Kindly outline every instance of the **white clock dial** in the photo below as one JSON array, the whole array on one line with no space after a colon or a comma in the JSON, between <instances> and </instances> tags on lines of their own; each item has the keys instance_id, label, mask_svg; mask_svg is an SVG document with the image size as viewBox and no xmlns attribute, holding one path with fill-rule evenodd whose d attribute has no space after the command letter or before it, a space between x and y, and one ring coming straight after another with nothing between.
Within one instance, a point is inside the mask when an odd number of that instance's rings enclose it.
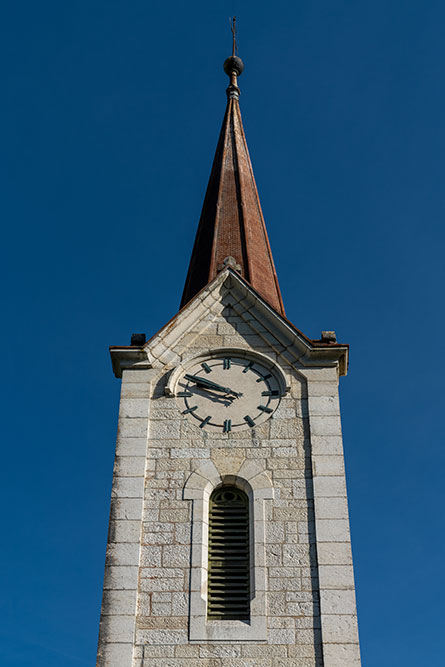
<instances>
[{"instance_id":1,"label":"white clock dial","mask_svg":"<svg viewBox=\"0 0 445 667\"><path fill-rule=\"evenodd\" d=\"M270 417L278 406L281 394L279 382L273 372L255 360L233 356L226 356L197 361L180 379L176 391L176 395L180 401L181 411L195 422L199 427L214 431L227 432L253 427L262 423Z\"/></svg>"}]
</instances>

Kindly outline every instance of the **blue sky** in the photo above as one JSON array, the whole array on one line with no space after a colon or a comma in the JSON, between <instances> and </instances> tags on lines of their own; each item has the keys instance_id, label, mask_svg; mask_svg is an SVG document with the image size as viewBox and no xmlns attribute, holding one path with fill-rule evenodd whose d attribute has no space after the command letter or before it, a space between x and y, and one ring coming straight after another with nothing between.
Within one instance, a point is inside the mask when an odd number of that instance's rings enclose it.
<instances>
[{"instance_id":1,"label":"blue sky","mask_svg":"<svg viewBox=\"0 0 445 667\"><path fill-rule=\"evenodd\" d=\"M437 0L312 0L297 2L170 2L124 1L25 2L3 7L0 37L3 100L0 108L3 319L3 442L0 663L5 666L74 667L94 664L99 616L120 382L112 376L108 344L129 344L131 332L155 333L177 310L225 104L226 79L221 64L230 52L229 15L238 16L239 52L246 66L240 81L243 119L288 318L308 335L317 339L322 329L335 329L339 340L351 343L350 373L340 383L363 667L416 667L443 663L444 461L444 363L439 350L445 326L443 305L445 189L443 185L444 157L445 4Z\"/></svg>"}]
</instances>

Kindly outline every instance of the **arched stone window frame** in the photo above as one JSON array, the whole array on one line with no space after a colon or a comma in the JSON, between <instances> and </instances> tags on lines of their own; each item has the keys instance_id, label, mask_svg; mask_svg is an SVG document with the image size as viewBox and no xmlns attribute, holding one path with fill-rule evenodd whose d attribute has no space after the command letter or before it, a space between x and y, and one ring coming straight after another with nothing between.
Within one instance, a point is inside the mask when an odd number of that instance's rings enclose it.
<instances>
[{"instance_id":1,"label":"arched stone window frame","mask_svg":"<svg viewBox=\"0 0 445 667\"><path fill-rule=\"evenodd\" d=\"M189 636L190 640L210 641L215 640L256 641L267 640L266 609L265 519L265 500L274 498L274 490L269 476L258 463L252 460L246 460L236 475L221 475L212 461L203 462L199 468L190 475L184 487L183 494L184 500L193 500L190 590L190 607ZM250 621L220 620L207 620L208 541L209 498L214 489L223 485L233 485L244 491L249 499L249 511L251 536L250 541L251 598Z\"/></svg>"}]
</instances>

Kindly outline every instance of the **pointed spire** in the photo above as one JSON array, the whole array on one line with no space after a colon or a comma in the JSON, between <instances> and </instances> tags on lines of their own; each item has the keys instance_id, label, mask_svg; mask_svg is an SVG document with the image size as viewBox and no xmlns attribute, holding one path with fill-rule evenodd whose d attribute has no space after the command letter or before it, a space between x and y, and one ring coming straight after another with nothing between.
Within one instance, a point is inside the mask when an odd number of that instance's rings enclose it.
<instances>
[{"instance_id":1,"label":"pointed spire","mask_svg":"<svg viewBox=\"0 0 445 667\"><path fill-rule=\"evenodd\" d=\"M224 62L224 70L231 80L227 90L227 105L193 249L181 303L181 308L226 267L230 266L242 275L275 310L284 316L284 309L248 150L240 113L238 79L244 68L242 60L235 55L235 36L233 27L234 44L233 55Z\"/></svg>"}]
</instances>

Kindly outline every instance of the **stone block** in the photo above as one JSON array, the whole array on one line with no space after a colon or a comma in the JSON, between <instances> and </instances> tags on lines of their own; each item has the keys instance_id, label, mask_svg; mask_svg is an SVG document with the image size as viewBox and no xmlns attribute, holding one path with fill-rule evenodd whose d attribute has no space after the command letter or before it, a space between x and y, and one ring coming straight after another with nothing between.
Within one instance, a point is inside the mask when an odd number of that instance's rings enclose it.
<instances>
[{"instance_id":1,"label":"stone block","mask_svg":"<svg viewBox=\"0 0 445 667\"><path fill-rule=\"evenodd\" d=\"M308 395L311 397L329 397L327 396L338 397L338 384L336 379L334 382L311 382L308 387Z\"/></svg>"},{"instance_id":2,"label":"stone block","mask_svg":"<svg viewBox=\"0 0 445 667\"><path fill-rule=\"evenodd\" d=\"M176 578L184 576L184 570L181 568L154 567L148 568L141 568L141 577L159 578L163 579L170 578Z\"/></svg>"},{"instance_id":3,"label":"stone block","mask_svg":"<svg viewBox=\"0 0 445 667\"><path fill-rule=\"evenodd\" d=\"M285 527L283 523L278 523L266 522L266 543L280 543L284 542L285 538Z\"/></svg>"},{"instance_id":4,"label":"stone block","mask_svg":"<svg viewBox=\"0 0 445 667\"><path fill-rule=\"evenodd\" d=\"M303 520L306 518L306 514L305 510L297 507L292 506L290 507L273 507L273 521L285 521L294 522L298 520Z\"/></svg>"},{"instance_id":5,"label":"stone block","mask_svg":"<svg viewBox=\"0 0 445 667\"><path fill-rule=\"evenodd\" d=\"M268 643L274 645L289 645L295 643L295 629L269 629L268 634Z\"/></svg>"},{"instance_id":6,"label":"stone block","mask_svg":"<svg viewBox=\"0 0 445 667\"><path fill-rule=\"evenodd\" d=\"M199 654L200 658L226 658L231 657L235 658L241 656L241 647L236 645L205 645L200 647Z\"/></svg>"},{"instance_id":7,"label":"stone block","mask_svg":"<svg viewBox=\"0 0 445 667\"><path fill-rule=\"evenodd\" d=\"M174 524L169 522L165 522L160 520L158 521L148 521L143 523L144 532L153 533L160 532L165 533L169 533L173 532L174 528Z\"/></svg>"},{"instance_id":8,"label":"stone block","mask_svg":"<svg viewBox=\"0 0 445 667\"><path fill-rule=\"evenodd\" d=\"M168 646L150 645L144 645L143 649L144 657L147 658L162 658L164 659L172 657L175 655L175 645ZM159 661L157 660L153 662L154 665L158 665Z\"/></svg>"},{"instance_id":9,"label":"stone block","mask_svg":"<svg viewBox=\"0 0 445 667\"><path fill-rule=\"evenodd\" d=\"M136 641L138 644L159 645L165 646L181 644L187 644L187 632L184 630L138 630L136 633Z\"/></svg>"},{"instance_id":10,"label":"stone block","mask_svg":"<svg viewBox=\"0 0 445 667\"><path fill-rule=\"evenodd\" d=\"M139 554L140 548L139 543L112 543L107 545L107 564L112 565L139 565Z\"/></svg>"},{"instance_id":11,"label":"stone block","mask_svg":"<svg viewBox=\"0 0 445 667\"><path fill-rule=\"evenodd\" d=\"M161 545L172 544L174 541L172 532L166 533L160 532L152 533L144 532L143 539L143 543L151 545Z\"/></svg>"},{"instance_id":12,"label":"stone block","mask_svg":"<svg viewBox=\"0 0 445 667\"><path fill-rule=\"evenodd\" d=\"M338 395L326 396L316 396L310 395L308 400L309 406L309 414L312 416L340 416L340 409Z\"/></svg>"},{"instance_id":13,"label":"stone block","mask_svg":"<svg viewBox=\"0 0 445 667\"><path fill-rule=\"evenodd\" d=\"M206 448L186 448L182 449L178 448L173 448L170 453L172 459L176 458L197 459L205 458L206 459L210 458L210 450Z\"/></svg>"},{"instance_id":14,"label":"stone block","mask_svg":"<svg viewBox=\"0 0 445 667\"><path fill-rule=\"evenodd\" d=\"M314 456L343 455L343 444L341 435L327 436L318 435L311 434L311 441L312 453Z\"/></svg>"},{"instance_id":15,"label":"stone block","mask_svg":"<svg viewBox=\"0 0 445 667\"><path fill-rule=\"evenodd\" d=\"M141 523L138 521L118 520L120 521L110 521L108 539L109 543L114 543L122 542L135 543L139 544L141 536L140 534L141 528Z\"/></svg>"},{"instance_id":16,"label":"stone block","mask_svg":"<svg viewBox=\"0 0 445 667\"><path fill-rule=\"evenodd\" d=\"M133 646L133 642L129 643L119 643L101 642L98 653L97 667L122 667L127 665L132 666Z\"/></svg>"},{"instance_id":17,"label":"stone block","mask_svg":"<svg viewBox=\"0 0 445 667\"><path fill-rule=\"evenodd\" d=\"M101 618L101 634L106 638L107 642L118 643L125 643L133 641L135 621L135 617L132 615L127 616L125 615L108 615Z\"/></svg>"},{"instance_id":18,"label":"stone block","mask_svg":"<svg viewBox=\"0 0 445 667\"><path fill-rule=\"evenodd\" d=\"M129 437L142 438L147 436L147 429L148 423L147 419L139 418L120 418L118 425L118 431L119 437Z\"/></svg>"},{"instance_id":19,"label":"stone block","mask_svg":"<svg viewBox=\"0 0 445 667\"><path fill-rule=\"evenodd\" d=\"M181 509L160 509L159 516L160 521L165 522L188 522L189 516L189 512L188 508L183 508Z\"/></svg>"},{"instance_id":20,"label":"stone block","mask_svg":"<svg viewBox=\"0 0 445 667\"><path fill-rule=\"evenodd\" d=\"M159 440L178 440L180 437L180 420L172 420L166 421L162 420L158 421L155 420L150 422L150 439Z\"/></svg>"},{"instance_id":21,"label":"stone block","mask_svg":"<svg viewBox=\"0 0 445 667\"><path fill-rule=\"evenodd\" d=\"M167 592L154 592L152 595L152 600L155 602L162 602L166 603L167 602L171 603L172 595L171 593Z\"/></svg>"},{"instance_id":22,"label":"stone block","mask_svg":"<svg viewBox=\"0 0 445 667\"><path fill-rule=\"evenodd\" d=\"M317 651L315 646L314 648L313 642L309 644L298 644L294 646L289 647L288 651L289 657L294 658L309 658L314 659L317 655ZM299 639L299 634L297 631L297 642Z\"/></svg>"},{"instance_id":23,"label":"stone block","mask_svg":"<svg viewBox=\"0 0 445 667\"><path fill-rule=\"evenodd\" d=\"M296 440L304 437L303 430L303 424L301 420L293 419L278 419L272 418L270 421L270 439L285 439Z\"/></svg>"},{"instance_id":24,"label":"stone block","mask_svg":"<svg viewBox=\"0 0 445 667\"><path fill-rule=\"evenodd\" d=\"M320 476L313 479L314 494L316 498L323 497L346 497L346 486L344 476Z\"/></svg>"},{"instance_id":25,"label":"stone block","mask_svg":"<svg viewBox=\"0 0 445 667\"><path fill-rule=\"evenodd\" d=\"M178 420L178 408L175 400L170 398L170 403L167 405L160 405L155 401L153 401L151 406L150 413L150 420Z\"/></svg>"},{"instance_id":26,"label":"stone block","mask_svg":"<svg viewBox=\"0 0 445 667\"><path fill-rule=\"evenodd\" d=\"M324 667L360 667L361 663L360 658L360 653L358 644L324 644Z\"/></svg>"},{"instance_id":27,"label":"stone block","mask_svg":"<svg viewBox=\"0 0 445 667\"><path fill-rule=\"evenodd\" d=\"M123 382L121 388L121 399L146 398L147 400L150 396L151 391L150 388L150 384L141 382L137 383L133 382Z\"/></svg>"},{"instance_id":28,"label":"stone block","mask_svg":"<svg viewBox=\"0 0 445 667\"><path fill-rule=\"evenodd\" d=\"M188 594L184 592L174 592L172 595L172 614L175 616L188 616L188 607L189 603Z\"/></svg>"},{"instance_id":29,"label":"stone block","mask_svg":"<svg viewBox=\"0 0 445 667\"><path fill-rule=\"evenodd\" d=\"M300 578L292 577L287 577L269 577L269 582L268 591L286 591L297 589L297 590L301 587L301 583Z\"/></svg>"},{"instance_id":30,"label":"stone block","mask_svg":"<svg viewBox=\"0 0 445 667\"><path fill-rule=\"evenodd\" d=\"M162 629L164 630L169 629L178 630L187 628L187 618L170 616L166 617L146 616L139 618L138 627L141 629Z\"/></svg>"},{"instance_id":31,"label":"stone block","mask_svg":"<svg viewBox=\"0 0 445 667\"><path fill-rule=\"evenodd\" d=\"M135 397L131 398L122 398L120 402L119 410L119 414L121 418L143 418L147 419L149 412L150 400L146 398L140 398Z\"/></svg>"},{"instance_id":32,"label":"stone block","mask_svg":"<svg viewBox=\"0 0 445 667\"><path fill-rule=\"evenodd\" d=\"M117 439L116 450L116 454L119 456L141 456L145 457L147 448L147 441L146 437L140 438L127 437L123 437L119 436Z\"/></svg>"},{"instance_id":33,"label":"stone block","mask_svg":"<svg viewBox=\"0 0 445 667\"><path fill-rule=\"evenodd\" d=\"M146 453L147 459L152 460L153 458L156 462L160 459L168 459L168 447L166 442L165 448L162 444L162 441L148 441L148 446ZM159 446L153 446L154 443Z\"/></svg>"},{"instance_id":34,"label":"stone block","mask_svg":"<svg viewBox=\"0 0 445 667\"><path fill-rule=\"evenodd\" d=\"M354 643L358 644L358 637L357 618L353 615L325 615L323 618L323 633L324 641L328 643L345 644Z\"/></svg>"},{"instance_id":35,"label":"stone block","mask_svg":"<svg viewBox=\"0 0 445 667\"><path fill-rule=\"evenodd\" d=\"M352 590L320 590L320 598L322 614L337 614L355 615L356 611L355 592Z\"/></svg>"},{"instance_id":36,"label":"stone block","mask_svg":"<svg viewBox=\"0 0 445 667\"><path fill-rule=\"evenodd\" d=\"M145 457L127 456L116 456L114 464L114 474L120 477L134 477L143 476L145 473Z\"/></svg>"},{"instance_id":37,"label":"stone block","mask_svg":"<svg viewBox=\"0 0 445 667\"><path fill-rule=\"evenodd\" d=\"M269 616L268 621L268 627L271 628L295 628L295 619L288 617L279 617Z\"/></svg>"},{"instance_id":38,"label":"stone block","mask_svg":"<svg viewBox=\"0 0 445 667\"><path fill-rule=\"evenodd\" d=\"M271 448L272 457L285 457L287 460L281 463L280 466L287 468L291 462L293 462L297 458L299 458L300 452L297 444L287 447L275 447ZM269 467L273 469L273 465L271 461L269 461Z\"/></svg>"},{"instance_id":39,"label":"stone block","mask_svg":"<svg viewBox=\"0 0 445 667\"><path fill-rule=\"evenodd\" d=\"M102 606L102 615L134 615L136 611L137 594L137 590L105 590L104 592Z\"/></svg>"},{"instance_id":40,"label":"stone block","mask_svg":"<svg viewBox=\"0 0 445 667\"><path fill-rule=\"evenodd\" d=\"M293 544L287 545L286 543L283 547L283 565L292 565L290 566L304 565L309 566L311 562L310 552L308 546L304 545L299 545Z\"/></svg>"},{"instance_id":41,"label":"stone block","mask_svg":"<svg viewBox=\"0 0 445 667\"><path fill-rule=\"evenodd\" d=\"M160 603L152 602L152 614L155 616L165 616L170 617L172 613L172 607L170 602L168 603Z\"/></svg>"},{"instance_id":42,"label":"stone block","mask_svg":"<svg viewBox=\"0 0 445 667\"><path fill-rule=\"evenodd\" d=\"M313 498L313 491L312 484L311 480L307 479L298 479L292 481L292 493L294 498L299 499Z\"/></svg>"},{"instance_id":43,"label":"stone block","mask_svg":"<svg viewBox=\"0 0 445 667\"><path fill-rule=\"evenodd\" d=\"M266 561L265 561L268 566L279 566L283 564L282 548L281 545L266 545L265 551Z\"/></svg>"},{"instance_id":44,"label":"stone block","mask_svg":"<svg viewBox=\"0 0 445 667\"><path fill-rule=\"evenodd\" d=\"M137 589L138 575L138 566L110 566L105 568L104 585L104 589L128 590Z\"/></svg>"},{"instance_id":45,"label":"stone block","mask_svg":"<svg viewBox=\"0 0 445 667\"><path fill-rule=\"evenodd\" d=\"M174 471L181 471L186 475L191 468L190 461L186 459L176 459L174 460L166 458L159 458L156 462L156 469L157 473L165 472L167 473L171 473Z\"/></svg>"},{"instance_id":46,"label":"stone block","mask_svg":"<svg viewBox=\"0 0 445 667\"><path fill-rule=\"evenodd\" d=\"M288 591L286 594L286 601L289 602L318 602L318 593L312 592L293 590L295 591Z\"/></svg>"},{"instance_id":47,"label":"stone block","mask_svg":"<svg viewBox=\"0 0 445 667\"><path fill-rule=\"evenodd\" d=\"M122 372L122 384L135 383L141 383L141 382L149 384L152 381L156 374L156 370L152 369L131 368L129 369L124 369Z\"/></svg>"},{"instance_id":48,"label":"stone block","mask_svg":"<svg viewBox=\"0 0 445 667\"><path fill-rule=\"evenodd\" d=\"M165 567L188 567L190 564L190 548L185 545L173 545L171 546L166 546L162 547L162 565Z\"/></svg>"},{"instance_id":49,"label":"stone block","mask_svg":"<svg viewBox=\"0 0 445 667\"><path fill-rule=\"evenodd\" d=\"M161 562L161 552L162 546L145 546L145 545L141 547L141 566L148 567L153 566L151 567L159 566Z\"/></svg>"},{"instance_id":50,"label":"stone block","mask_svg":"<svg viewBox=\"0 0 445 667\"><path fill-rule=\"evenodd\" d=\"M189 545L191 542L191 524L187 522L188 523L177 523L175 526L175 539L177 543L181 544L185 544Z\"/></svg>"},{"instance_id":51,"label":"stone block","mask_svg":"<svg viewBox=\"0 0 445 667\"><path fill-rule=\"evenodd\" d=\"M177 592L184 590L184 574L181 578L170 578L166 579L154 578L141 578L140 585L140 590L144 592L166 591Z\"/></svg>"},{"instance_id":52,"label":"stone block","mask_svg":"<svg viewBox=\"0 0 445 667\"><path fill-rule=\"evenodd\" d=\"M181 658L199 658L199 649L200 649L199 645L187 644L189 645L179 645L175 647L175 656Z\"/></svg>"},{"instance_id":53,"label":"stone block","mask_svg":"<svg viewBox=\"0 0 445 667\"><path fill-rule=\"evenodd\" d=\"M310 428L312 436L341 436L341 422L339 416L313 416L310 412Z\"/></svg>"},{"instance_id":54,"label":"stone block","mask_svg":"<svg viewBox=\"0 0 445 667\"><path fill-rule=\"evenodd\" d=\"M282 644L278 645L252 645L246 644L241 647L242 652L242 656L248 658L267 658L286 657L288 648L287 646Z\"/></svg>"},{"instance_id":55,"label":"stone block","mask_svg":"<svg viewBox=\"0 0 445 667\"><path fill-rule=\"evenodd\" d=\"M352 565L319 565L319 576L320 588L325 589L354 589L354 578Z\"/></svg>"},{"instance_id":56,"label":"stone block","mask_svg":"<svg viewBox=\"0 0 445 667\"><path fill-rule=\"evenodd\" d=\"M340 476L344 475L344 461L342 456L314 456L315 475L320 476Z\"/></svg>"},{"instance_id":57,"label":"stone block","mask_svg":"<svg viewBox=\"0 0 445 667\"><path fill-rule=\"evenodd\" d=\"M298 617L304 616L311 617L319 615L319 607L318 603L312 602L287 602L286 609L287 613L291 616ZM305 643L302 639L301 641Z\"/></svg>"},{"instance_id":58,"label":"stone block","mask_svg":"<svg viewBox=\"0 0 445 667\"><path fill-rule=\"evenodd\" d=\"M319 542L346 542L350 540L349 525L349 521L342 519L319 519L316 524L317 538Z\"/></svg>"},{"instance_id":59,"label":"stone block","mask_svg":"<svg viewBox=\"0 0 445 667\"><path fill-rule=\"evenodd\" d=\"M175 500L176 495L174 490L166 489L159 489L150 487L150 480L147 480L147 487L145 490L144 496L146 501L153 501L158 504L162 502L162 500L173 501Z\"/></svg>"},{"instance_id":60,"label":"stone block","mask_svg":"<svg viewBox=\"0 0 445 667\"><path fill-rule=\"evenodd\" d=\"M348 506L346 497L322 497L317 499L315 506L315 517L318 519L348 519Z\"/></svg>"},{"instance_id":61,"label":"stone block","mask_svg":"<svg viewBox=\"0 0 445 667\"><path fill-rule=\"evenodd\" d=\"M318 560L320 565L352 565L352 560L351 547L349 542L343 543L322 543L317 545Z\"/></svg>"},{"instance_id":62,"label":"stone block","mask_svg":"<svg viewBox=\"0 0 445 667\"><path fill-rule=\"evenodd\" d=\"M112 498L143 498L144 492L144 476L139 477L115 477L113 481Z\"/></svg>"},{"instance_id":63,"label":"stone block","mask_svg":"<svg viewBox=\"0 0 445 667\"><path fill-rule=\"evenodd\" d=\"M301 643L304 644L321 645L321 632L313 627L309 627L311 628L300 629L298 633L298 638ZM315 607L314 611L317 616L319 613L318 607Z\"/></svg>"},{"instance_id":64,"label":"stone block","mask_svg":"<svg viewBox=\"0 0 445 667\"><path fill-rule=\"evenodd\" d=\"M142 515L142 510L143 506L141 498L132 499L134 498L114 498L111 503L111 511L110 515L113 520L140 520Z\"/></svg>"},{"instance_id":65,"label":"stone block","mask_svg":"<svg viewBox=\"0 0 445 667\"><path fill-rule=\"evenodd\" d=\"M321 382L328 383L333 383L337 388L338 384L337 370L335 367L325 368L315 368L308 367L300 369L300 373L307 378L308 382L308 391L310 395L313 383Z\"/></svg>"}]
</instances>

